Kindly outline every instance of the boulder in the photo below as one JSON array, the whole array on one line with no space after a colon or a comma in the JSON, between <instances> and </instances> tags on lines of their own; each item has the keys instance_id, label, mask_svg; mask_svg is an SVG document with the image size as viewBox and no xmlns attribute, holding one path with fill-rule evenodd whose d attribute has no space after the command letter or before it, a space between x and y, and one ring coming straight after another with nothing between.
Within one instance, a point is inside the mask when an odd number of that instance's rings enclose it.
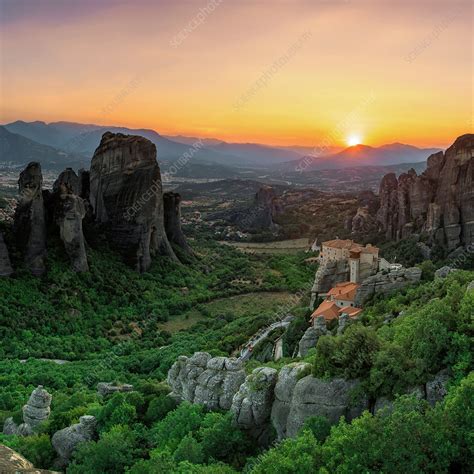
<instances>
[{"instance_id":1,"label":"boulder","mask_svg":"<svg viewBox=\"0 0 474 474\"><path fill-rule=\"evenodd\" d=\"M130 384L126 384L116 385L111 382L99 382L97 386L97 391L99 395L103 396L107 396L114 393L121 392L129 392L133 391L134 387Z\"/></svg>"},{"instance_id":2,"label":"boulder","mask_svg":"<svg viewBox=\"0 0 474 474\"><path fill-rule=\"evenodd\" d=\"M107 132L102 137L101 141L92 158L90 174L90 202L93 209L95 222L104 231L112 245L122 254L126 262L138 271L143 272L150 268L152 256L156 254L166 255L176 260L165 232L161 174L156 158L156 146L144 137Z\"/></svg>"},{"instance_id":3,"label":"boulder","mask_svg":"<svg viewBox=\"0 0 474 474\"><path fill-rule=\"evenodd\" d=\"M21 455L10 448L6 446L0 444L0 473L5 474L27 473L36 474L55 474L55 472L47 470L39 469L35 468L32 463L25 458Z\"/></svg>"},{"instance_id":4,"label":"boulder","mask_svg":"<svg viewBox=\"0 0 474 474\"><path fill-rule=\"evenodd\" d=\"M43 422L49 418L50 412L50 406L52 397L40 384L32 393L26 405L23 406L23 419L25 423L31 427L33 431Z\"/></svg>"},{"instance_id":5,"label":"boulder","mask_svg":"<svg viewBox=\"0 0 474 474\"><path fill-rule=\"evenodd\" d=\"M282 367L278 375L274 393L274 401L271 412L271 422L276 431L279 440L287 437L287 430L288 418L290 413L294 389L299 380L311 371L311 365L307 363L294 363Z\"/></svg>"},{"instance_id":6,"label":"boulder","mask_svg":"<svg viewBox=\"0 0 474 474\"><path fill-rule=\"evenodd\" d=\"M40 163L32 162L21 173L18 183L19 185L19 200L15 211L14 222L14 230L17 242L19 247L23 252L26 265L34 276L40 276L46 272L46 220L42 186L43 180Z\"/></svg>"},{"instance_id":7,"label":"boulder","mask_svg":"<svg viewBox=\"0 0 474 474\"><path fill-rule=\"evenodd\" d=\"M448 277L447 276L451 273L456 271L456 269L452 268L449 266L443 266L435 271L435 278L439 278L443 279Z\"/></svg>"},{"instance_id":8,"label":"boulder","mask_svg":"<svg viewBox=\"0 0 474 474\"><path fill-rule=\"evenodd\" d=\"M86 208L83 199L78 195L80 192L80 182L78 177L71 168L68 168L60 174L53 186L53 195L54 217L59 228L61 240L70 259L73 271L80 272L84 272L89 270L85 246L85 242L82 225L83 218L86 214Z\"/></svg>"},{"instance_id":9,"label":"boulder","mask_svg":"<svg viewBox=\"0 0 474 474\"><path fill-rule=\"evenodd\" d=\"M181 212L180 208L181 198L180 194L172 192L163 193L164 209L164 221L166 234L169 241L177 245L189 254L193 254L191 247L189 246L181 228Z\"/></svg>"},{"instance_id":10,"label":"boulder","mask_svg":"<svg viewBox=\"0 0 474 474\"><path fill-rule=\"evenodd\" d=\"M57 463L58 467L64 468L70 461L74 451L80 443L90 441L95 438L96 430L96 418L93 416L89 416L81 416L78 423L65 428L54 433L51 439L51 442L58 455Z\"/></svg>"},{"instance_id":11,"label":"boulder","mask_svg":"<svg viewBox=\"0 0 474 474\"><path fill-rule=\"evenodd\" d=\"M444 400L443 399L447 394L447 386L450 379L449 374L447 370L443 370L436 374L432 381L427 382L425 388L427 402L433 407L437 402Z\"/></svg>"},{"instance_id":12,"label":"boulder","mask_svg":"<svg viewBox=\"0 0 474 474\"><path fill-rule=\"evenodd\" d=\"M309 349L316 347L317 342L320 336L327 334L327 329L325 320L323 316L319 316L321 317L316 318L313 325L308 328L299 342L299 348L298 355L301 357L303 357L308 353Z\"/></svg>"},{"instance_id":13,"label":"boulder","mask_svg":"<svg viewBox=\"0 0 474 474\"><path fill-rule=\"evenodd\" d=\"M9 276L13 273L13 269L11 265L8 250L4 240L2 232L0 232L0 276Z\"/></svg>"},{"instance_id":14,"label":"boulder","mask_svg":"<svg viewBox=\"0 0 474 474\"><path fill-rule=\"evenodd\" d=\"M234 358L220 357L211 358L208 353L198 352L191 357L180 356L168 373L167 381L172 390L170 395L178 400L185 400L192 403L201 404L212 410L223 409L227 410L231 408L233 398L246 378L245 372L240 361Z\"/></svg>"},{"instance_id":15,"label":"boulder","mask_svg":"<svg viewBox=\"0 0 474 474\"><path fill-rule=\"evenodd\" d=\"M22 423L18 426L14 421L12 417L10 417L5 420L3 429L3 433L7 435L25 436L29 436L33 434L33 430L32 430L31 426L25 423Z\"/></svg>"},{"instance_id":16,"label":"boulder","mask_svg":"<svg viewBox=\"0 0 474 474\"><path fill-rule=\"evenodd\" d=\"M286 435L289 437L295 437L298 433L308 418L315 416L322 416L328 419L331 424L336 424L342 416L349 421L362 414L363 411L368 408L368 401L366 397L363 397L359 400L354 400L355 392L359 385L359 382L354 380L349 381L337 378L329 380L318 379L308 375L297 382L293 390L289 413L286 425Z\"/></svg>"},{"instance_id":17,"label":"boulder","mask_svg":"<svg viewBox=\"0 0 474 474\"><path fill-rule=\"evenodd\" d=\"M382 271L363 280L356 293L355 300L355 306L360 307L374 294L382 294L386 295L392 293L412 284L419 282L421 278L422 270L416 267L409 268L402 268L398 270L393 270L388 272Z\"/></svg>"},{"instance_id":18,"label":"boulder","mask_svg":"<svg viewBox=\"0 0 474 474\"><path fill-rule=\"evenodd\" d=\"M267 444L268 440L268 434L269 422L274 396L274 389L277 378L277 370L266 367L261 367L254 370L245 380L233 398L231 407L236 425L240 428L247 431L262 444Z\"/></svg>"}]
</instances>

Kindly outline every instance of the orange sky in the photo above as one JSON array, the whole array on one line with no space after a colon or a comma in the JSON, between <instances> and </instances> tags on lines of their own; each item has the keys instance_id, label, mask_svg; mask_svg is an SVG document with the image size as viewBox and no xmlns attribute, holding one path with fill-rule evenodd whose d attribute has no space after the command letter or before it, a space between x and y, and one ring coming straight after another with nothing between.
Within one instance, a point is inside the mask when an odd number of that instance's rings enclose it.
<instances>
[{"instance_id":1,"label":"orange sky","mask_svg":"<svg viewBox=\"0 0 474 474\"><path fill-rule=\"evenodd\" d=\"M325 139L336 145L344 145L348 135L359 135L365 144L375 145L397 141L419 145L446 146L458 135L472 131L473 102L472 5L471 1L425 0L311 0L206 0L200 1L96 0L0 0L1 48L1 123L17 120L71 121L152 128L163 134L182 134L215 137L230 141L317 146Z\"/></svg>"}]
</instances>

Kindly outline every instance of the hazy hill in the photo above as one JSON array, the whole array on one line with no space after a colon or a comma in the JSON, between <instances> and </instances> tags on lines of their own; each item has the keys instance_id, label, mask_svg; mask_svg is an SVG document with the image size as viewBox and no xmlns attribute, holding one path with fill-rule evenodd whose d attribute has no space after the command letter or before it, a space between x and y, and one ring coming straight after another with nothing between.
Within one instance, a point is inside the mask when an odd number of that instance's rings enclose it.
<instances>
[{"instance_id":1,"label":"hazy hill","mask_svg":"<svg viewBox=\"0 0 474 474\"><path fill-rule=\"evenodd\" d=\"M42 144L18 134L9 132L5 127L0 126L0 162L1 166L21 167L32 161L38 161L46 168L63 169L66 167L72 167L76 168L89 165L89 160L82 156L76 153L68 153L57 149L53 147Z\"/></svg>"}]
</instances>

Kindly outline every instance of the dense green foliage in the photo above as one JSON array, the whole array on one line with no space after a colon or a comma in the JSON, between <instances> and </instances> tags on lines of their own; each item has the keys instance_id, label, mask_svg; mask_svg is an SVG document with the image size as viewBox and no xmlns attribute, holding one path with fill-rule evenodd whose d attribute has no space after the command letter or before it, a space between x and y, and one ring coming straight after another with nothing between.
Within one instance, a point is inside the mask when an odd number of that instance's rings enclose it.
<instances>
[{"instance_id":1,"label":"dense green foliage","mask_svg":"<svg viewBox=\"0 0 474 474\"><path fill-rule=\"evenodd\" d=\"M98 439L82 444L75 453L67 473L194 473L199 474L262 473L471 472L474 466L474 378L472 374L472 318L474 314L474 292L466 292L466 285L474 279L474 271L457 271L445 279L433 280L434 266L423 261L423 282L389 297L373 299L358 322L352 322L343 334L322 337L304 360L311 362L314 376L359 378L372 403L378 395L396 399L393 410L363 415L349 423L343 420L333 427L324 417L308 418L298 437L281 442L264 451L248 434L234 427L230 413L207 412L203 407L184 403L177 406L163 380L176 357L204 349L215 355L231 355L256 332L275 318L291 313L296 316L282 338L286 355L293 354L308 322L307 301L299 296L308 293L314 270L303 263L305 255L267 256L246 255L212 242L194 242L200 255L184 267L159 258L147 275L137 275L107 252L91 251L91 274L79 275L70 272L62 255L51 252L49 274L43 279L34 279L21 272L14 278L0 280L0 424L8 415L20 420L21 408L35 386L42 383L53 395L52 414L36 435L25 438L1 435L0 442L12 447L39 467L52 468L55 455L50 440L54 432L77 422L84 413L96 416L98 423ZM408 388L425 382L446 367L451 375L448 397L434 407L404 394ZM131 382L137 391L100 398L96 391L98 381ZM69 359L64 365L36 359L40 357ZM279 368L291 359L264 363ZM253 359L246 366L247 371L263 364ZM263 345L254 352L263 354L266 349ZM274 338L282 336L275 330Z\"/></svg>"}]
</instances>

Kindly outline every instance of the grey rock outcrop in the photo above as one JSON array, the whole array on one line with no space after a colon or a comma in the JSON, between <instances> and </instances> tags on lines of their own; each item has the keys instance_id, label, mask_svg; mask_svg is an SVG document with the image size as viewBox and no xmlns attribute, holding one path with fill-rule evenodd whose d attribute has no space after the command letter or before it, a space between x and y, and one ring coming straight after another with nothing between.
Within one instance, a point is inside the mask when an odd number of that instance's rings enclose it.
<instances>
[{"instance_id":1,"label":"grey rock outcrop","mask_svg":"<svg viewBox=\"0 0 474 474\"><path fill-rule=\"evenodd\" d=\"M236 425L240 428L247 431L262 444L266 444L268 440L269 421L274 397L274 389L277 378L277 370L266 367L261 367L254 370L246 379L234 396L231 407Z\"/></svg>"},{"instance_id":2,"label":"grey rock outcrop","mask_svg":"<svg viewBox=\"0 0 474 474\"><path fill-rule=\"evenodd\" d=\"M14 230L18 244L24 255L25 263L33 275L40 276L46 271L46 221L42 187L43 180L40 163L32 162L22 171L18 182L19 186L19 199L14 218Z\"/></svg>"},{"instance_id":3,"label":"grey rock outcrop","mask_svg":"<svg viewBox=\"0 0 474 474\"><path fill-rule=\"evenodd\" d=\"M340 260L336 262L331 261L321 264L316 271L314 283L311 292L311 296L310 309L313 309L319 293L326 293L338 283L349 281L350 277L350 270L348 260Z\"/></svg>"},{"instance_id":4,"label":"grey rock outcrop","mask_svg":"<svg viewBox=\"0 0 474 474\"><path fill-rule=\"evenodd\" d=\"M7 247L4 241L3 235L0 231L0 276L10 276L13 272L13 268L12 268Z\"/></svg>"},{"instance_id":5,"label":"grey rock outcrop","mask_svg":"<svg viewBox=\"0 0 474 474\"><path fill-rule=\"evenodd\" d=\"M40 384L31 394L26 405L23 406L23 424L17 425L11 417L6 419L4 423L3 432L5 434L12 434L20 436L28 436L33 434L42 422L46 421L49 417L50 413L50 406L52 397Z\"/></svg>"},{"instance_id":6,"label":"grey rock outcrop","mask_svg":"<svg viewBox=\"0 0 474 474\"><path fill-rule=\"evenodd\" d=\"M23 416L24 422L30 426L34 430L43 422L49 418L50 412L50 406L52 397L40 384L32 393L27 403L23 408Z\"/></svg>"},{"instance_id":7,"label":"grey rock outcrop","mask_svg":"<svg viewBox=\"0 0 474 474\"><path fill-rule=\"evenodd\" d=\"M309 349L316 347L317 342L320 336L327 334L327 329L325 320L323 316L319 316L314 322L314 325L311 325L305 332L303 336L299 342L299 348L298 355L303 358L308 353Z\"/></svg>"},{"instance_id":8,"label":"grey rock outcrop","mask_svg":"<svg viewBox=\"0 0 474 474\"><path fill-rule=\"evenodd\" d=\"M452 268L449 266L444 266L436 270L434 274L435 278L439 278L443 279L448 277L447 276L451 273L456 271L456 269Z\"/></svg>"},{"instance_id":9,"label":"grey rock outcrop","mask_svg":"<svg viewBox=\"0 0 474 474\"><path fill-rule=\"evenodd\" d=\"M363 411L368 408L368 401L365 397L357 401L353 401L354 392L360 383L354 380L350 381L336 378L331 380L318 379L308 375L297 382L292 393L290 408L286 424L286 435L289 437L295 437L304 424L307 419L313 416L323 416L327 418L331 424L336 424L342 416L349 421L362 414Z\"/></svg>"},{"instance_id":10,"label":"grey rock outcrop","mask_svg":"<svg viewBox=\"0 0 474 474\"><path fill-rule=\"evenodd\" d=\"M373 409L373 414L376 414L380 412L385 415L389 415L393 410L394 406L393 401L387 397L380 397L376 399Z\"/></svg>"},{"instance_id":11,"label":"grey rock outcrop","mask_svg":"<svg viewBox=\"0 0 474 474\"><path fill-rule=\"evenodd\" d=\"M429 235L429 243L441 245L450 250L470 244L474 241L474 134L467 134L457 138L453 145L444 152L435 153L428 158L426 170L418 176L414 169L402 174L397 180L395 173L390 173L383 178L380 185L380 208L377 214L380 229L389 240L396 240L424 232Z\"/></svg>"},{"instance_id":12,"label":"grey rock outcrop","mask_svg":"<svg viewBox=\"0 0 474 474\"><path fill-rule=\"evenodd\" d=\"M447 386L450 379L449 374L447 370L443 370L438 373L432 380L427 382L425 388L427 402L433 407L437 402L444 400L443 399L447 394Z\"/></svg>"},{"instance_id":13,"label":"grey rock outcrop","mask_svg":"<svg viewBox=\"0 0 474 474\"><path fill-rule=\"evenodd\" d=\"M54 433L51 439L51 442L58 456L57 463L58 467L64 468L70 461L72 455L79 444L85 442L93 440L95 438L96 430L96 417L87 415L85 416L81 416L78 423L65 428Z\"/></svg>"},{"instance_id":14,"label":"grey rock outcrop","mask_svg":"<svg viewBox=\"0 0 474 474\"><path fill-rule=\"evenodd\" d=\"M168 240L182 248L186 253L191 254L193 253L181 229L181 212L180 208L181 198L180 194L172 192L163 193L164 209L164 219L165 229Z\"/></svg>"},{"instance_id":15,"label":"grey rock outcrop","mask_svg":"<svg viewBox=\"0 0 474 474\"><path fill-rule=\"evenodd\" d=\"M209 410L224 409L230 409L233 398L245 380L246 375L241 362L234 358L220 357L211 358L210 354L202 352L197 352L192 357L180 356L168 373L167 381L172 390L171 396L179 400L186 400L190 402L205 405Z\"/></svg>"},{"instance_id":16,"label":"grey rock outcrop","mask_svg":"<svg viewBox=\"0 0 474 474\"><path fill-rule=\"evenodd\" d=\"M345 329L350 322L350 318L349 317L346 313L343 313L339 318L338 323L337 334L340 335L345 331Z\"/></svg>"},{"instance_id":17,"label":"grey rock outcrop","mask_svg":"<svg viewBox=\"0 0 474 474\"><path fill-rule=\"evenodd\" d=\"M84 272L89 270L82 224L83 219L86 214L86 208L83 199L78 195L80 192L80 182L78 176L71 168L68 168L60 174L53 186L54 218L59 228L60 236L71 262L72 269L77 272Z\"/></svg>"},{"instance_id":18,"label":"grey rock outcrop","mask_svg":"<svg viewBox=\"0 0 474 474\"><path fill-rule=\"evenodd\" d=\"M360 286L357 290L355 298L355 306L360 307L374 294L388 294L420 281L422 272L420 268L414 267L409 268L403 268L399 270L394 270L387 272L380 272L363 280Z\"/></svg>"},{"instance_id":19,"label":"grey rock outcrop","mask_svg":"<svg viewBox=\"0 0 474 474\"><path fill-rule=\"evenodd\" d=\"M96 223L100 225L113 245L123 256L126 262L141 272L146 271L150 266L152 256L156 254L166 255L177 260L165 234L161 173L156 158L156 148L154 144L143 137L105 132L92 158L90 174L90 200L94 213Z\"/></svg>"},{"instance_id":20,"label":"grey rock outcrop","mask_svg":"<svg viewBox=\"0 0 474 474\"><path fill-rule=\"evenodd\" d=\"M97 386L97 390L100 396L105 396L119 392L129 392L133 391L134 387L130 384L126 384L116 385L111 382L99 382Z\"/></svg>"},{"instance_id":21,"label":"grey rock outcrop","mask_svg":"<svg viewBox=\"0 0 474 474\"><path fill-rule=\"evenodd\" d=\"M274 395L275 395L271 413L271 422L276 431L278 439L282 439L288 437L287 429L293 398L293 393L297 382L311 371L311 365L307 363L294 363L283 367L280 371L276 382Z\"/></svg>"},{"instance_id":22,"label":"grey rock outcrop","mask_svg":"<svg viewBox=\"0 0 474 474\"><path fill-rule=\"evenodd\" d=\"M473 291L474 289L474 280L472 281L468 284L466 292L467 291Z\"/></svg>"}]
</instances>

